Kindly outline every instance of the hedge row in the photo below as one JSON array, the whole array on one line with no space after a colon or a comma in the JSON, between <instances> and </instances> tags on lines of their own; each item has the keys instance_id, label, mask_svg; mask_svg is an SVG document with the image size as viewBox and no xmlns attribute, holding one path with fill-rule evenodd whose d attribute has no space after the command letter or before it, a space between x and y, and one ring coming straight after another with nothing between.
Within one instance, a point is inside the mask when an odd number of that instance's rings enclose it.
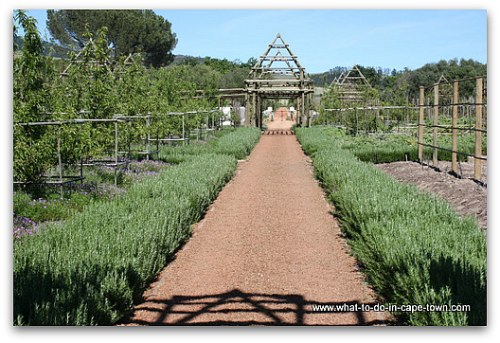
<instances>
[{"instance_id":1,"label":"hedge row","mask_svg":"<svg viewBox=\"0 0 500 343\"><path fill-rule=\"evenodd\" d=\"M158 175L133 185L125 195L113 201L94 203L62 224L53 224L39 234L14 242L14 324L19 325L111 325L120 320L140 298L143 290L160 270L166 265L176 251L189 236L191 226L196 223L223 186L232 177L237 165L235 157L228 154L215 154L208 151L162 171ZM253 146L249 143L247 130L237 130L227 135L232 139L219 139L234 145L238 153L248 153ZM223 151L224 144L217 142L217 146ZM252 135L252 145L259 139Z\"/></svg>"},{"instance_id":2,"label":"hedge row","mask_svg":"<svg viewBox=\"0 0 500 343\"><path fill-rule=\"evenodd\" d=\"M418 161L418 147L416 138L408 135L392 134L368 135L351 136L347 134L345 130L331 127L322 127L323 134L334 137L342 148L348 150L362 161L376 163L387 163L399 161ZM460 135L458 138L458 151L469 154L474 154L475 149L474 136L470 135ZM452 148L451 136L447 135L439 136L438 146L448 149ZM452 157L452 153L447 150L439 150L438 153L439 160L447 161L451 161ZM432 160L433 149L429 147L423 147L423 156L424 160ZM467 161L468 157L462 154L457 154L458 161ZM428 134L424 143L432 144L432 138ZM483 136L483 152L487 152L486 140Z\"/></svg>"},{"instance_id":3,"label":"hedge row","mask_svg":"<svg viewBox=\"0 0 500 343\"><path fill-rule=\"evenodd\" d=\"M171 147L165 146L160 149L159 158L165 162L176 163L182 162L194 157L209 153L225 154L233 156L238 159L244 159L250 152L260 138L261 132L258 128L239 128L231 132L223 134L219 137L206 143L181 145L176 147Z\"/></svg>"},{"instance_id":4,"label":"hedge row","mask_svg":"<svg viewBox=\"0 0 500 343\"><path fill-rule=\"evenodd\" d=\"M361 264L369 282L386 303L400 304L462 304L471 306L471 312L429 312L395 313L402 323L412 325L486 325L486 237L472 218L461 219L446 202L430 195L419 192L416 187L396 182L384 173L361 161L350 152L341 148L340 140L323 128L296 129L297 136L307 154L311 155L318 179L322 182L336 208L341 225L349 240L353 253Z\"/></svg>"}]
</instances>

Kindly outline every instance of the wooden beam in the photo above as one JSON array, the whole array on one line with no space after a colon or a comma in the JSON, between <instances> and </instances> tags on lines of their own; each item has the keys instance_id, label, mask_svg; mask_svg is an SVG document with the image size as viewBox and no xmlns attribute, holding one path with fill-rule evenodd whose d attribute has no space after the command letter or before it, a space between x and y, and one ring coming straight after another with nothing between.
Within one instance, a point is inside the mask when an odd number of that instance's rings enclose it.
<instances>
[{"instance_id":1,"label":"wooden beam","mask_svg":"<svg viewBox=\"0 0 500 343\"><path fill-rule=\"evenodd\" d=\"M459 92L459 85L458 81L454 81L453 86L453 103L452 126L452 164L451 168L453 173L458 174L457 152L458 146L458 141L457 137L458 129L457 131L458 121L458 112Z\"/></svg>"},{"instance_id":2,"label":"wooden beam","mask_svg":"<svg viewBox=\"0 0 500 343\"><path fill-rule=\"evenodd\" d=\"M418 138L418 158L420 163L424 162L423 161L423 145L422 145L424 141L423 137L424 133L424 115L425 107L424 109L425 102L424 104L425 99L424 88L423 86L420 86L419 93L419 117Z\"/></svg>"},{"instance_id":3,"label":"wooden beam","mask_svg":"<svg viewBox=\"0 0 500 343\"><path fill-rule=\"evenodd\" d=\"M482 172L481 170L482 162L480 158L482 157L482 117L483 95L483 78L476 78L476 104L475 135L475 147L474 170L474 177L477 181L481 178Z\"/></svg>"},{"instance_id":4,"label":"wooden beam","mask_svg":"<svg viewBox=\"0 0 500 343\"><path fill-rule=\"evenodd\" d=\"M434 118L433 125L434 123L433 132L433 145L435 146L433 149L433 166L437 168L438 162L438 149L435 147L438 146L438 129L437 125L439 124L439 84L435 82L434 87Z\"/></svg>"}]
</instances>

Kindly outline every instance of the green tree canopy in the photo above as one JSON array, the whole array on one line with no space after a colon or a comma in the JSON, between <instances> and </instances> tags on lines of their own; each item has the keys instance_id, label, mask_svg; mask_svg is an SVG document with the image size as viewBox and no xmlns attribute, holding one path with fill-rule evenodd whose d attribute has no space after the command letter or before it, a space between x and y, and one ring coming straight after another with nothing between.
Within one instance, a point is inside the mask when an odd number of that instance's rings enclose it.
<instances>
[{"instance_id":1,"label":"green tree canopy","mask_svg":"<svg viewBox=\"0 0 500 343\"><path fill-rule=\"evenodd\" d=\"M454 59L448 61L442 60L437 63L429 63L413 71L408 79L410 91L413 96L417 98L418 94L419 86L429 86L438 81L441 75L451 82L457 80L472 77L485 76L487 73L487 65L470 59ZM475 86L474 80L460 85L462 95L470 96L474 94Z\"/></svg>"},{"instance_id":2,"label":"green tree canopy","mask_svg":"<svg viewBox=\"0 0 500 343\"><path fill-rule=\"evenodd\" d=\"M115 56L126 55L130 53L141 52L145 53L145 64L156 67L168 64L174 59L171 52L177 44L176 34L171 31L171 23L151 10L47 10L47 26L54 39L62 46L76 50L83 48L87 42L86 34L87 30L94 34L104 26L108 28L108 38Z\"/></svg>"}]
</instances>

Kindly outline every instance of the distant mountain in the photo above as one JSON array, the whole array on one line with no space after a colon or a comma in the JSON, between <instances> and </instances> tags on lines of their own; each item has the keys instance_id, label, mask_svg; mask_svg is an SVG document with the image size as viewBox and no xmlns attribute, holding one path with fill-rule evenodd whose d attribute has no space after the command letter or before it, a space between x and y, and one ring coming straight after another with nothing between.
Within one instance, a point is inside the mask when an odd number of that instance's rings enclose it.
<instances>
[{"instance_id":1,"label":"distant mountain","mask_svg":"<svg viewBox=\"0 0 500 343\"><path fill-rule=\"evenodd\" d=\"M54 43L43 40L42 44L44 48L44 54L52 57L62 59L67 59L68 57L68 53L73 50L71 50L60 46ZM18 49L18 50L22 49L23 43L23 37L17 36L15 37L14 38L14 45L17 45Z\"/></svg>"},{"instance_id":2,"label":"distant mountain","mask_svg":"<svg viewBox=\"0 0 500 343\"><path fill-rule=\"evenodd\" d=\"M203 62L205 59L205 57L197 57L185 55L174 55L174 60L172 63L173 65L180 64L184 64L190 62L189 64L198 64L203 63Z\"/></svg>"},{"instance_id":3,"label":"distant mountain","mask_svg":"<svg viewBox=\"0 0 500 343\"><path fill-rule=\"evenodd\" d=\"M348 70L348 68L346 67L342 67L338 66L334 68L322 73L314 73L309 75L315 86L329 86L332 82L333 80L337 78L344 72Z\"/></svg>"}]
</instances>

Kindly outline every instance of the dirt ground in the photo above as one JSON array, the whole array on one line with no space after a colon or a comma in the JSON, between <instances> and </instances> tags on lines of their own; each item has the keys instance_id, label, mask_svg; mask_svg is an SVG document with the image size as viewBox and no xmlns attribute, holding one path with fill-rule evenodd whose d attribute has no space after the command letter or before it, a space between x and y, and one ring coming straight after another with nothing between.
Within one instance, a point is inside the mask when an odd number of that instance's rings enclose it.
<instances>
[{"instance_id":1,"label":"dirt ground","mask_svg":"<svg viewBox=\"0 0 500 343\"><path fill-rule=\"evenodd\" d=\"M415 162L396 162L392 163L380 164L375 165L376 167L392 176L399 181L414 184L421 190L432 193L448 201L457 213L463 216L472 216L476 218L479 225L482 229L487 229L487 188L482 186L470 179L460 179L450 175L445 171L449 170L449 162L440 162L441 172ZM461 163L463 175L470 178L473 174L473 167L472 163ZM484 177L482 182L486 182L486 166L484 166L483 173Z\"/></svg>"},{"instance_id":2,"label":"dirt ground","mask_svg":"<svg viewBox=\"0 0 500 343\"><path fill-rule=\"evenodd\" d=\"M330 213L331 208L314 176L310 161L303 153L294 135L263 135L248 160L240 163L235 177L221 192L202 221L194 227L192 237L176 255L175 260L167 266L144 294L144 302L136 306L127 325L375 325L385 323L387 318L383 313L375 312L352 311L352 307L375 303L376 297L357 269L355 260L348 252L347 244L340 234L338 223ZM353 306L342 311L330 312L317 312L313 307L317 305L344 305ZM271 128L285 129L285 121L271 122Z\"/></svg>"}]
</instances>

